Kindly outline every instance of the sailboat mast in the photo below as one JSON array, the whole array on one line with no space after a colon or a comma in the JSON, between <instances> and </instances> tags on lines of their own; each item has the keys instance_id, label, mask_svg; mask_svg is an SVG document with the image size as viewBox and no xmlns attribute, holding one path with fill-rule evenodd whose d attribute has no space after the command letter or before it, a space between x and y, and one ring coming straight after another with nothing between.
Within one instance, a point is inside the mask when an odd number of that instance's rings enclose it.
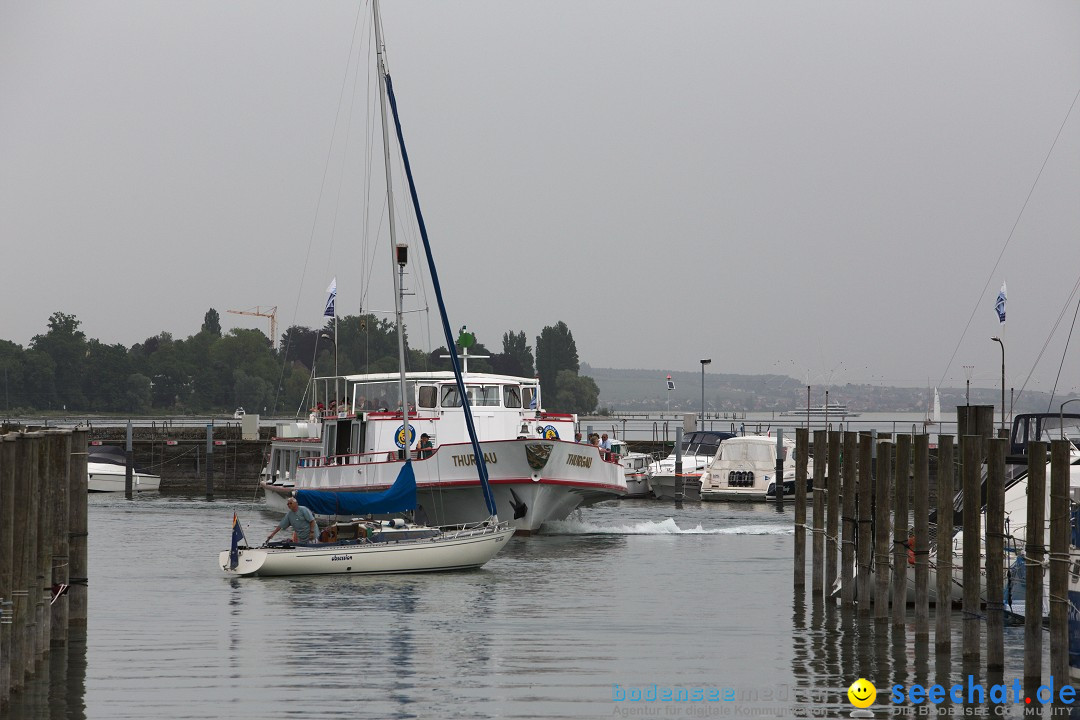
<instances>
[{"instance_id":1,"label":"sailboat mast","mask_svg":"<svg viewBox=\"0 0 1080 720\"><path fill-rule=\"evenodd\" d=\"M383 144L390 240L393 267L397 271L393 273L395 288L395 318L397 330L400 377L399 379L402 410L405 459L408 459L411 440L409 433L409 398L407 394L405 350L402 307L403 277L406 255L405 247L398 248L396 240L396 227L393 200L391 162L387 110L386 91L384 79L388 73L386 62L378 0L373 0L373 14L379 77L378 87L379 91L381 127Z\"/></svg>"}]
</instances>

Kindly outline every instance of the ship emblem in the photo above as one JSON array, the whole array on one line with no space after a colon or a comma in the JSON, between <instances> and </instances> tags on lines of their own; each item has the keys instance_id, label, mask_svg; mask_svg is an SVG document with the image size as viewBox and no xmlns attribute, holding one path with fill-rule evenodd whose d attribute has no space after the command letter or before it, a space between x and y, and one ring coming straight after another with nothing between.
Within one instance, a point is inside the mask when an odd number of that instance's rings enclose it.
<instances>
[{"instance_id":1,"label":"ship emblem","mask_svg":"<svg viewBox=\"0 0 1080 720\"><path fill-rule=\"evenodd\" d=\"M527 459L529 466L535 470L539 470L543 469L547 462L554 446L549 444L525 444L525 450Z\"/></svg>"},{"instance_id":2,"label":"ship emblem","mask_svg":"<svg viewBox=\"0 0 1080 720\"><path fill-rule=\"evenodd\" d=\"M548 425L543 428L543 438L550 440L555 440L559 439L559 434L556 428L552 425Z\"/></svg>"},{"instance_id":3,"label":"ship emblem","mask_svg":"<svg viewBox=\"0 0 1080 720\"><path fill-rule=\"evenodd\" d=\"M406 448L405 431L405 426L401 425L397 430L395 434L395 443L398 448ZM411 446L416 436L415 429L410 423L409 428L409 436L408 445Z\"/></svg>"}]
</instances>

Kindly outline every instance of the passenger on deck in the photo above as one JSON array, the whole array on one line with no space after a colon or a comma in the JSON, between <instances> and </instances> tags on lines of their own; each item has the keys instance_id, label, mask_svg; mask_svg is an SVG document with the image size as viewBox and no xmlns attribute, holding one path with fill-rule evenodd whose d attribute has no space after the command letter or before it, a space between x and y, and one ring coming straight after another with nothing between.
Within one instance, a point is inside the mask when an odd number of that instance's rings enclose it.
<instances>
[{"instance_id":1,"label":"passenger on deck","mask_svg":"<svg viewBox=\"0 0 1080 720\"><path fill-rule=\"evenodd\" d=\"M293 530L292 542L314 543L318 541L319 533L318 526L312 512L309 508L299 506L295 497L290 497L287 501L288 510L276 528L267 536L267 543L281 530L291 526Z\"/></svg>"},{"instance_id":2,"label":"passenger on deck","mask_svg":"<svg viewBox=\"0 0 1080 720\"><path fill-rule=\"evenodd\" d=\"M611 451L611 443L609 437L607 433L603 433L601 437L600 444L600 448L604 450Z\"/></svg>"},{"instance_id":3,"label":"passenger on deck","mask_svg":"<svg viewBox=\"0 0 1080 720\"><path fill-rule=\"evenodd\" d=\"M418 459L425 459L431 457L433 453L433 446L429 436L427 433L421 433L417 454Z\"/></svg>"}]
</instances>

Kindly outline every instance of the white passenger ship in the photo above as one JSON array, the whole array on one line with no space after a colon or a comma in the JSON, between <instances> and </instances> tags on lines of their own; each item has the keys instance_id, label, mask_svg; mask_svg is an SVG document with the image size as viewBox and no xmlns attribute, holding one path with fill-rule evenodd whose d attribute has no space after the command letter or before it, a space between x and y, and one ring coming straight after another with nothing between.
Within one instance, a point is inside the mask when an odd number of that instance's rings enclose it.
<instances>
[{"instance_id":1,"label":"white passenger ship","mask_svg":"<svg viewBox=\"0 0 1080 720\"><path fill-rule=\"evenodd\" d=\"M385 491L396 479L406 447L414 461L418 501L429 525L458 525L487 519L457 386L452 372L408 372L405 389L409 402L409 430L407 436L402 420L399 373L388 373L319 378L314 382L319 403L305 422L278 425L262 487L270 506L284 510L286 497L296 489L360 492ZM543 412L540 408L540 388L538 379L464 372L464 382L500 517L508 517L519 533L533 533L547 521L564 519L577 508L624 496L628 488L617 456L592 445L574 442L576 415ZM418 448L422 434L430 436L432 450Z\"/></svg>"}]
</instances>

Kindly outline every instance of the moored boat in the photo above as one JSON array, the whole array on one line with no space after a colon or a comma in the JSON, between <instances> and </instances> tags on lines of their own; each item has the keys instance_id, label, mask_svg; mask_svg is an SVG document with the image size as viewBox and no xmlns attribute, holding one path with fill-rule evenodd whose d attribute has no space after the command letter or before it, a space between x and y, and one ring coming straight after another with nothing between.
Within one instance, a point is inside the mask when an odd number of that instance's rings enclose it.
<instances>
[{"instance_id":1,"label":"moored boat","mask_svg":"<svg viewBox=\"0 0 1080 720\"><path fill-rule=\"evenodd\" d=\"M411 410L407 442L396 374L369 374L316 379L318 396L329 398L346 395L345 407L323 412L317 421L279 425L271 444L271 457L262 486L269 506L283 510L286 497L296 488L363 493L383 491L394 482L407 445L416 472L418 499L434 525L458 525L479 522L486 518L474 466L475 457L465 425L462 405L452 372L407 373L406 392ZM575 509L626 495L627 485L618 457L595 446L572 442L576 416L538 410L540 390L537 379L463 372L463 378L497 507L521 533L535 532L547 521L564 519ZM434 446L429 455L416 450L416 441L426 433Z\"/></svg>"},{"instance_id":2,"label":"moored boat","mask_svg":"<svg viewBox=\"0 0 1080 720\"><path fill-rule=\"evenodd\" d=\"M655 498L665 500L700 500L701 476L714 457L722 441L735 436L734 433L709 430L695 430L684 435L681 448L676 448L666 458L656 461L650 465L649 488ZM681 452L681 473L676 473L676 461Z\"/></svg>"},{"instance_id":3,"label":"moored boat","mask_svg":"<svg viewBox=\"0 0 1080 720\"><path fill-rule=\"evenodd\" d=\"M126 492L126 458L124 450L115 446L95 446L90 448L87 455L87 492ZM134 492L158 491L160 487L160 476L149 473L142 469L133 468L132 479L132 488Z\"/></svg>"},{"instance_id":4,"label":"moored boat","mask_svg":"<svg viewBox=\"0 0 1080 720\"><path fill-rule=\"evenodd\" d=\"M629 451L627 444L624 440L612 440L611 445L611 452L615 454L623 468L624 476L627 488L624 498L640 498L650 496L649 482L650 472L650 466L655 459L649 454Z\"/></svg>"},{"instance_id":5,"label":"moored boat","mask_svg":"<svg viewBox=\"0 0 1080 720\"><path fill-rule=\"evenodd\" d=\"M770 497L775 498L777 438L763 435L745 435L730 438L721 442L716 455L702 476L701 497L702 501L764 501ZM785 498L795 498L795 441L784 437L781 446L783 461L783 473L782 480ZM811 484L813 466L809 464L807 484Z\"/></svg>"}]
</instances>

